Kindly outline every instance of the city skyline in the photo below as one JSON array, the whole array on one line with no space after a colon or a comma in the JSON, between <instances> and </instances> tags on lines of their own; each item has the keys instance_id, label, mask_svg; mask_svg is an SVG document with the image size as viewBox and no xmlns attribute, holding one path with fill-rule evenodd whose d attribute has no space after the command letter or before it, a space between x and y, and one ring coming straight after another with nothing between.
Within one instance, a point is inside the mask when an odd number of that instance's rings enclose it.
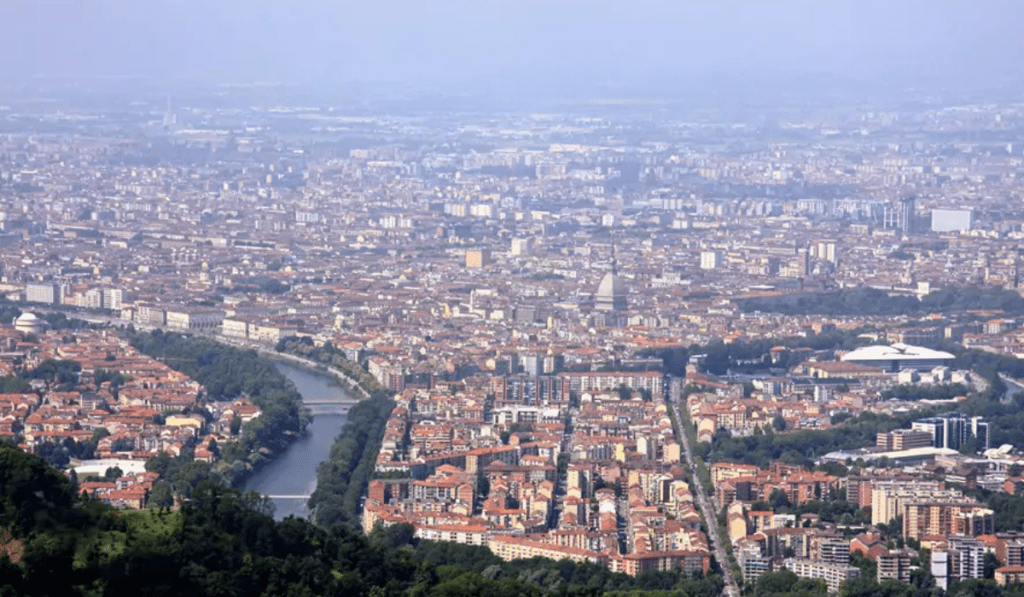
<instances>
[{"instance_id":1,"label":"city skyline","mask_svg":"<svg viewBox=\"0 0 1024 597\"><path fill-rule=\"evenodd\" d=\"M1024 4L1005 2L598 2L480 1L351 3L250 1L0 0L0 523L0 593L15 594L64 564L78 592L286 594L617 594L758 595L959 595L978 586L999 597L1024 595L1024 81L1018 72Z\"/></svg>"}]
</instances>

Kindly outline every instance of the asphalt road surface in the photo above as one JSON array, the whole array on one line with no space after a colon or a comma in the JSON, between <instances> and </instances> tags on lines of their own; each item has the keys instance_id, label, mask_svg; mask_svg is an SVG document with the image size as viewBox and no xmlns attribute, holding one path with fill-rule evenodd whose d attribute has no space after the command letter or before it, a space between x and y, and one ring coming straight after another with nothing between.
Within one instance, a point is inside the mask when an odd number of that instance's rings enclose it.
<instances>
[{"instance_id":1,"label":"asphalt road surface","mask_svg":"<svg viewBox=\"0 0 1024 597\"><path fill-rule=\"evenodd\" d=\"M720 566L725 584L723 594L729 597L739 597L740 592L729 566L728 556L718 532L717 513L713 502L707 494L699 478L696 464L682 420L679 415L680 409L684 407L678 395L678 387L674 383L670 397L673 407L673 415L676 420L677 428L682 432L680 440L683 450L683 454L691 473L691 477L694 481L692 489L701 513L705 521L708 531L708 535L714 555Z\"/></svg>"}]
</instances>

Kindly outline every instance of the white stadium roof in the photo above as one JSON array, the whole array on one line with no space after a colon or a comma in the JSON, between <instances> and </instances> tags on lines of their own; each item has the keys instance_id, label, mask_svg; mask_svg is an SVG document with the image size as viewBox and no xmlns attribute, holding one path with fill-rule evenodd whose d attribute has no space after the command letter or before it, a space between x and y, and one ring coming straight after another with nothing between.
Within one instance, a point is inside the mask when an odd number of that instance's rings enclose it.
<instances>
[{"instance_id":1,"label":"white stadium roof","mask_svg":"<svg viewBox=\"0 0 1024 597\"><path fill-rule=\"evenodd\" d=\"M898 343L890 346L881 345L858 348L842 356L841 361L881 361L904 360L938 360L955 359L952 353Z\"/></svg>"}]
</instances>

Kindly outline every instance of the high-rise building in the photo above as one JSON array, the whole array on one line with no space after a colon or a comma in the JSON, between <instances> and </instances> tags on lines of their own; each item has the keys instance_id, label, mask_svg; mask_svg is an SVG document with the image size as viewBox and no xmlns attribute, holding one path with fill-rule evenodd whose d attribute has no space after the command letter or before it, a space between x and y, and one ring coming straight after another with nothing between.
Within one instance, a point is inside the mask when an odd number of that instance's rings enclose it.
<instances>
[{"instance_id":1,"label":"high-rise building","mask_svg":"<svg viewBox=\"0 0 1024 597\"><path fill-rule=\"evenodd\" d=\"M812 549L812 559L831 564L848 565L850 561L850 542L842 537L823 536L813 538Z\"/></svg>"},{"instance_id":2,"label":"high-rise building","mask_svg":"<svg viewBox=\"0 0 1024 597\"><path fill-rule=\"evenodd\" d=\"M722 260L721 252L713 251L702 251L700 255L700 268L706 270L714 270L721 266Z\"/></svg>"},{"instance_id":3,"label":"high-rise building","mask_svg":"<svg viewBox=\"0 0 1024 597\"><path fill-rule=\"evenodd\" d=\"M916 554L905 548L896 550L887 550L877 555L877 579L879 583L885 580L896 580L904 582L910 582L910 574L912 569L911 562Z\"/></svg>"},{"instance_id":4,"label":"high-rise building","mask_svg":"<svg viewBox=\"0 0 1024 597\"><path fill-rule=\"evenodd\" d=\"M972 440L977 440L978 450L984 450L989 448L989 425L981 416L969 417L961 413L953 412L919 420L912 423L912 430L928 432L932 438L932 446L957 450L966 443Z\"/></svg>"},{"instance_id":5,"label":"high-rise building","mask_svg":"<svg viewBox=\"0 0 1024 597\"><path fill-rule=\"evenodd\" d=\"M102 308L103 304L102 301L103 295L101 290L97 289L89 289L84 293L80 306L87 308L96 309Z\"/></svg>"},{"instance_id":6,"label":"high-rise building","mask_svg":"<svg viewBox=\"0 0 1024 597\"><path fill-rule=\"evenodd\" d=\"M900 230L905 233L910 233L914 231L914 223L916 215L915 205L916 201L914 196L908 196L900 199L896 204L892 205L886 206L884 212L884 223L886 228Z\"/></svg>"},{"instance_id":7,"label":"high-rise building","mask_svg":"<svg viewBox=\"0 0 1024 597\"><path fill-rule=\"evenodd\" d=\"M931 571L936 580L937 587L947 590L951 581L973 578L984 578L984 558L986 551L985 545L977 539L959 538L950 538L946 546L933 549L931 556Z\"/></svg>"},{"instance_id":8,"label":"high-rise building","mask_svg":"<svg viewBox=\"0 0 1024 597\"><path fill-rule=\"evenodd\" d=\"M63 294L61 286L53 283L41 284L31 283L26 285L26 301L31 302L51 304L57 304L62 302Z\"/></svg>"},{"instance_id":9,"label":"high-rise building","mask_svg":"<svg viewBox=\"0 0 1024 597\"><path fill-rule=\"evenodd\" d=\"M972 210L958 209L960 210L937 209L933 209L931 213L931 230L934 232L953 232L970 230L973 223L973 214Z\"/></svg>"},{"instance_id":10,"label":"high-rise building","mask_svg":"<svg viewBox=\"0 0 1024 597\"><path fill-rule=\"evenodd\" d=\"M102 291L102 307L111 310L119 310L122 308L123 298L123 291L119 289L106 289Z\"/></svg>"},{"instance_id":11,"label":"high-rise building","mask_svg":"<svg viewBox=\"0 0 1024 597\"><path fill-rule=\"evenodd\" d=\"M916 495L897 496L899 515L903 517L903 534L905 538L919 539L926 535L950 535L975 536L994 532L994 512L966 496Z\"/></svg>"},{"instance_id":12,"label":"high-rise building","mask_svg":"<svg viewBox=\"0 0 1024 597\"><path fill-rule=\"evenodd\" d=\"M539 354L528 354L521 359L524 373L530 376L537 376L543 374L543 356Z\"/></svg>"},{"instance_id":13,"label":"high-rise building","mask_svg":"<svg viewBox=\"0 0 1024 597\"><path fill-rule=\"evenodd\" d=\"M511 240L511 255L516 256L522 256L531 254L533 247L533 238L516 238Z\"/></svg>"},{"instance_id":14,"label":"high-rise building","mask_svg":"<svg viewBox=\"0 0 1024 597\"><path fill-rule=\"evenodd\" d=\"M829 593L838 593L843 583L859 576L860 569L849 565L831 564L813 560L798 558L788 558L783 561L783 566L802 578L819 578L825 580Z\"/></svg>"},{"instance_id":15,"label":"high-rise building","mask_svg":"<svg viewBox=\"0 0 1024 597\"><path fill-rule=\"evenodd\" d=\"M836 263L836 242L831 240L826 241L818 241L816 249L816 255L819 260L831 263Z\"/></svg>"},{"instance_id":16,"label":"high-rise building","mask_svg":"<svg viewBox=\"0 0 1024 597\"><path fill-rule=\"evenodd\" d=\"M743 578L748 582L753 582L763 574L771 571L771 558L763 555L759 546L756 542L741 539L737 547L738 554L737 559L743 573Z\"/></svg>"},{"instance_id":17,"label":"high-rise building","mask_svg":"<svg viewBox=\"0 0 1024 597\"><path fill-rule=\"evenodd\" d=\"M932 435L927 431L911 429L898 429L888 432L878 432L877 437L876 446L885 451L900 451L915 448L932 446Z\"/></svg>"},{"instance_id":18,"label":"high-rise building","mask_svg":"<svg viewBox=\"0 0 1024 597\"><path fill-rule=\"evenodd\" d=\"M899 212L900 216L899 225L899 229L906 233L914 232L915 204L915 198L912 196L901 198L899 205Z\"/></svg>"}]
</instances>

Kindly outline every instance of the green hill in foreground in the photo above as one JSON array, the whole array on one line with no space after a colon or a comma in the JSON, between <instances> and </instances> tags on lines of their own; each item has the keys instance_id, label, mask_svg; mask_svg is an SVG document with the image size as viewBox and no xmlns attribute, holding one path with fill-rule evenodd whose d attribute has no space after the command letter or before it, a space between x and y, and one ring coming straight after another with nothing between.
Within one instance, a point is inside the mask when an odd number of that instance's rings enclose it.
<instances>
[{"instance_id":1,"label":"green hill in foreground","mask_svg":"<svg viewBox=\"0 0 1024 597\"><path fill-rule=\"evenodd\" d=\"M689 597L713 597L719 595L723 584L717 575L697 579L678 573L649 573L635 579L597 566L537 559L504 563L485 548L414 540L411 527L402 524L364 537L351 527L339 524L326 529L292 517L276 523L265 498L203 482L179 510L116 511L94 500L77 495L71 482L36 456L26 454L13 445L0 443L0 578L0 595L112 595L335 596L510 596L685 595Z\"/></svg>"}]
</instances>

